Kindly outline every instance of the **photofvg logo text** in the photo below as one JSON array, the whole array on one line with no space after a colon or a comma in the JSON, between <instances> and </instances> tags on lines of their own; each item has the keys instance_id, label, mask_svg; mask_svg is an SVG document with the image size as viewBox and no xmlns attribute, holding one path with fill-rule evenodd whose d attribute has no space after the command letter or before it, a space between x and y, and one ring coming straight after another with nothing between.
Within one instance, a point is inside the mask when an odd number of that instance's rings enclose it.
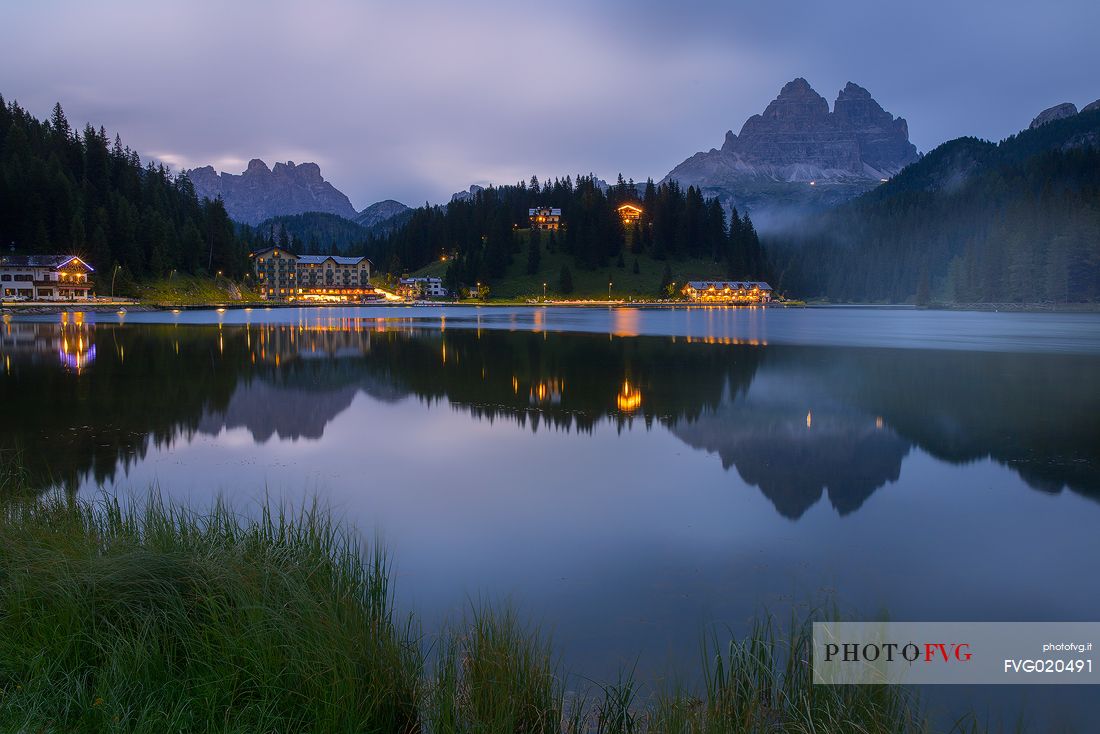
<instances>
[{"instance_id":1,"label":"photofvg logo text","mask_svg":"<svg viewBox=\"0 0 1100 734\"><path fill-rule=\"evenodd\" d=\"M1021 683L1100 684L1100 668L1093 660L1094 641L1100 641L1100 623L908 622L848 622L844 623L813 623L813 676L816 684L924 684Z\"/></svg>"},{"instance_id":2,"label":"photofvg logo text","mask_svg":"<svg viewBox=\"0 0 1100 734\"><path fill-rule=\"evenodd\" d=\"M909 642L904 645L892 642L882 643L826 643L825 648L825 661L830 662L839 658L842 662L877 662L882 659L890 663L899 658L912 663L922 661L926 663L943 661L949 663L953 661L967 662L971 659L970 644L963 642L927 642L920 644Z\"/></svg>"}]
</instances>

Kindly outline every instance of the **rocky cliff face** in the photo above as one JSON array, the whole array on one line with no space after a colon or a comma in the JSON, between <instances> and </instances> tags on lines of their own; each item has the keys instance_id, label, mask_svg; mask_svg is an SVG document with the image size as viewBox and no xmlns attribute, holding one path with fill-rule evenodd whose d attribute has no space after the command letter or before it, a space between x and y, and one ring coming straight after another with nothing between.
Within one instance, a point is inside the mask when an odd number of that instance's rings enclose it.
<instances>
[{"instance_id":1,"label":"rocky cliff face","mask_svg":"<svg viewBox=\"0 0 1100 734\"><path fill-rule=\"evenodd\" d=\"M884 111L867 90L850 82L840 91L831 111L827 100L817 93L805 79L799 78L787 83L762 114L750 116L737 135L727 131L723 147L694 155L673 169L664 179L701 187L707 196L717 196L728 204L753 211L755 220L763 210L828 206L866 191L918 159L916 148L909 142L907 122Z\"/></svg>"},{"instance_id":2,"label":"rocky cliff face","mask_svg":"<svg viewBox=\"0 0 1100 734\"><path fill-rule=\"evenodd\" d=\"M1056 105L1043 111L1033 119L1028 129L1034 129L1053 121L1067 118L1079 114L1075 105L1067 102Z\"/></svg>"},{"instance_id":3,"label":"rocky cliff face","mask_svg":"<svg viewBox=\"0 0 1100 734\"><path fill-rule=\"evenodd\" d=\"M353 219L358 215L347 196L323 179L318 165L314 163L277 162L272 170L261 160L253 159L242 174L217 173L211 165L187 171L199 197L214 198L221 195L231 219L253 225L271 217L315 211L325 212Z\"/></svg>"},{"instance_id":4,"label":"rocky cliff face","mask_svg":"<svg viewBox=\"0 0 1100 734\"><path fill-rule=\"evenodd\" d=\"M472 184L467 191L462 191L452 194L450 201L454 202L471 200L475 197L477 193L484 190L484 187L476 184Z\"/></svg>"}]
</instances>

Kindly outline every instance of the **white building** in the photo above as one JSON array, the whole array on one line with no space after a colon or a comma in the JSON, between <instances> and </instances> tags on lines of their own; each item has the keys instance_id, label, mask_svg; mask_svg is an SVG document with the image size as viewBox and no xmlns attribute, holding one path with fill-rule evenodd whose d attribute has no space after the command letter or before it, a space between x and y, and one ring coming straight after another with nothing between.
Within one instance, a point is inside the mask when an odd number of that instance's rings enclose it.
<instances>
[{"instance_id":1,"label":"white building","mask_svg":"<svg viewBox=\"0 0 1100 734\"><path fill-rule=\"evenodd\" d=\"M409 298L442 298L448 295L440 277L411 277L400 279L397 291L398 295Z\"/></svg>"},{"instance_id":2,"label":"white building","mask_svg":"<svg viewBox=\"0 0 1100 734\"><path fill-rule=\"evenodd\" d=\"M56 255L0 256L0 297L32 301L47 300L82 300L89 298L93 287L88 277L95 269L76 256Z\"/></svg>"}]
</instances>

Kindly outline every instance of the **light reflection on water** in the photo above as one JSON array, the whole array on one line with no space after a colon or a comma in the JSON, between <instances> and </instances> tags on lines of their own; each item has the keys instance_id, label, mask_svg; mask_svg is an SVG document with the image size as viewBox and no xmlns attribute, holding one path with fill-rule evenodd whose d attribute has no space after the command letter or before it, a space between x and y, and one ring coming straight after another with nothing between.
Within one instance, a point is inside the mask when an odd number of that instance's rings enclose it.
<instances>
[{"instance_id":1,"label":"light reflection on water","mask_svg":"<svg viewBox=\"0 0 1100 734\"><path fill-rule=\"evenodd\" d=\"M553 628L569 662L599 678L638 658L640 672L693 669L701 630L710 622L738 628L763 605L775 610L832 599L869 616L886 610L894 619L1082 619L1099 607L1100 588L1090 582L1100 545L1095 529L1100 513L1100 368L1093 317L867 311L606 310L295 309L212 314L126 314L124 327L111 318L13 320L3 324L1 396L6 417L2 446L21 449L33 480L91 494L101 485L124 490L152 485L199 504L221 491L247 503L268 491L291 498L315 490L362 530L380 530L395 554L401 600L434 626L472 596L509 597ZM861 324L850 340L879 340L875 348L806 345ZM948 350L919 348L934 332L947 341ZM1039 694L1076 706L1076 692ZM886 348L881 335L893 331L905 349ZM990 329L966 340L976 323Z\"/></svg>"}]
</instances>

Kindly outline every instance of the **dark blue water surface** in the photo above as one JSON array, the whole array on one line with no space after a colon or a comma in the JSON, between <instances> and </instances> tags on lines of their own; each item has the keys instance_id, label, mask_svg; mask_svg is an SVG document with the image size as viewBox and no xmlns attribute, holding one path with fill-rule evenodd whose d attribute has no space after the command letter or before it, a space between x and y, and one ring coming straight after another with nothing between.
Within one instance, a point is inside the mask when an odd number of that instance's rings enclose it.
<instances>
[{"instance_id":1,"label":"dark blue water surface","mask_svg":"<svg viewBox=\"0 0 1100 734\"><path fill-rule=\"evenodd\" d=\"M605 680L636 663L640 678L694 673L702 634L711 624L742 631L753 614L835 603L850 617L916 620L1097 620L1100 611L1100 315L943 312L887 309L669 309L375 308L203 311L17 317L2 324L2 448L19 448L34 483L91 496L101 489L142 492L151 485L197 506L222 493L244 508L266 494L294 501L315 494L366 533L380 535L393 554L399 603L420 615L429 631L460 614L471 598L506 599L552 631L567 667ZM1022 709L1045 731L1067 725L1089 731L1088 688L1051 687L931 691L930 706L947 712L970 706L1010 725Z\"/></svg>"}]
</instances>

